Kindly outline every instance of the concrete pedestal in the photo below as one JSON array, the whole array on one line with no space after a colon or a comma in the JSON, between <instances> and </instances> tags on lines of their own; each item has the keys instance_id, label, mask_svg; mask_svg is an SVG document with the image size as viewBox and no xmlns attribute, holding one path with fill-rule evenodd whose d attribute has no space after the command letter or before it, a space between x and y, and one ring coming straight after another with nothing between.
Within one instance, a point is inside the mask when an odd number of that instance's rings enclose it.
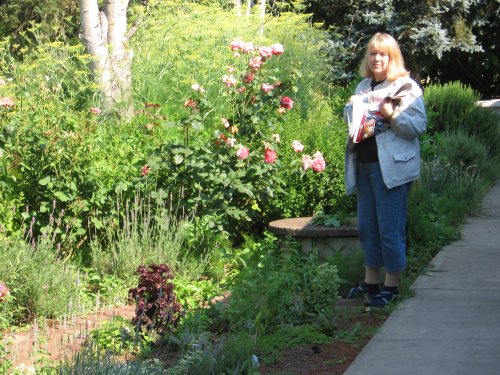
<instances>
[{"instance_id":1,"label":"concrete pedestal","mask_svg":"<svg viewBox=\"0 0 500 375\"><path fill-rule=\"evenodd\" d=\"M312 224L312 217L295 218L284 219L273 221L269 224L269 230L276 235L284 237L293 237L301 243L302 249L306 255L313 250L317 251L320 259L326 260L337 252L346 255L362 248L359 241L357 227L355 223L338 227L325 226Z\"/></svg>"}]
</instances>

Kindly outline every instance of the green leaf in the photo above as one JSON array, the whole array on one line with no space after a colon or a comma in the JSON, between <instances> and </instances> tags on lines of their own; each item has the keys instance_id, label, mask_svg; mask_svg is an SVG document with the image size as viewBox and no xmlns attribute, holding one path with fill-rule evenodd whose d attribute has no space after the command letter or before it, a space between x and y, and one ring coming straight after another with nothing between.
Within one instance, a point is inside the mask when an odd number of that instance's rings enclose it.
<instances>
[{"instance_id":1,"label":"green leaf","mask_svg":"<svg viewBox=\"0 0 500 375\"><path fill-rule=\"evenodd\" d=\"M64 192L58 191L54 193L54 196L59 199L59 200L63 202L68 202L66 201L70 200L70 196L69 198Z\"/></svg>"},{"instance_id":2,"label":"green leaf","mask_svg":"<svg viewBox=\"0 0 500 375\"><path fill-rule=\"evenodd\" d=\"M198 121L193 120L191 124L192 128L196 130L198 130L202 129L202 123Z\"/></svg>"},{"instance_id":3,"label":"green leaf","mask_svg":"<svg viewBox=\"0 0 500 375\"><path fill-rule=\"evenodd\" d=\"M43 186L45 186L51 182L51 178L52 177L48 176L44 178L40 180L39 179L39 184Z\"/></svg>"},{"instance_id":4,"label":"green leaf","mask_svg":"<svg viewBox=\"0 0 500 375\"><path fill-rule=\"evenodd\" d=\"M176 154L173 159L174 163L174 164L178 165L182 163L184 160L184 159L183 155L179 154Z\"/></svg>"}]
</instances>

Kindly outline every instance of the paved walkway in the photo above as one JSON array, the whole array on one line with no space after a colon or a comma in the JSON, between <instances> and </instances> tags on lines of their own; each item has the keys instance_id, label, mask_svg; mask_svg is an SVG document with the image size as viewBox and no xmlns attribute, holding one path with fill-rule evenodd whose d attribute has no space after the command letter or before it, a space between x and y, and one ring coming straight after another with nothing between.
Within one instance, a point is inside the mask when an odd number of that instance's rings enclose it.
<instances>
[{"instance_id":1,"label":"paved walkway","mask_svg":"<svg viewBox=\"0 0 500 375\"><path fill-rule=\"evenodd\" d=\"M468 218L462 229L463 238L444 247L431 262L431 272L418 278L412 286L415 295L401 303L344 374L345 375L500 375L500 181L489 192L483 201L483 215L475 217Z\"/></svg>"}]
</instances>

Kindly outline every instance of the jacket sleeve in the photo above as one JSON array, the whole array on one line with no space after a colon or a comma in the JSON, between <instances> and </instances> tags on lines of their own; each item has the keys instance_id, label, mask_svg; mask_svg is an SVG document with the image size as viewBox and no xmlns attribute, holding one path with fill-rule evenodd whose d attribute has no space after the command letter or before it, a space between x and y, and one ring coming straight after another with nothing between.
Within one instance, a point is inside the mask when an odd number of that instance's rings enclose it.
<instances>
[{"instance_id":1,"label":"jacket sleeve","mask_svg":"<svg viewBox=\"0 0 500 375\"><path fill-rule=\"evenodd\" d=\"M402 98L398 106L395 107L394 113L390 121L391 129L399 136L403 138L410 139L418 137L426 130L427 120L424 102L422 96L422 92L415 82L412 82L412 89L409 94Z\"/></svg>"}]
</instances>

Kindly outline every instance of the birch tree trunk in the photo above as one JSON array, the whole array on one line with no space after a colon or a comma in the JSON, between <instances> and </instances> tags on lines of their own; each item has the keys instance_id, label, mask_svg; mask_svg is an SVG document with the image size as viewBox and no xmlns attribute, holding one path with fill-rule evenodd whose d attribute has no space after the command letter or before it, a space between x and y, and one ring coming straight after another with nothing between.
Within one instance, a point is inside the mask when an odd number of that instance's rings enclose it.
<instances>
[{"instance_id":1,"label":"birch tree trunk","mask_svg":"<svg viewBox=\"0 0 500 375\"><path fill-rule=\"evenodd\" d=\"M260 0L260 13L261 25L258 32L261 35L265 34L264 33L264 28L266 9L266 0Z\"/></svg>"},{"instance_id":2,"label":"birch tree trunk","mask_svg":"<svg viewBox=\"0 0 500 375\"><path fill-rule=\"evenodd\" d=\"M251 13L252 0L247 0L246 15L247 16L249 16Z\"/></svg>"},{"instance_id":3,"label":"birch tree trunk","mask_svg":"<svg viewBox=\"0 0 500 375\"><path fill-rule=\"evenodd\" d=\"M236 15L237 17L241 17L241 12L242 4L241 0L235 0L235 4L234 7L235 5Z\"/></svg>"},{"instance_id":4,"label":"birch tree trunk","mask_svg":"<svg viewBox=\"0 0 500 375\"><path fill-rule=\"evenodd\" d=\"M100 85L102 92L102 109L106 112L116 112L126 119L131 118L133 114L133 104L131 92L131 66L133 55L133 51L127 48L128 38L127 33L127 11L129 0L105 0L102 11L99 8L97 0L79 0L82 33L80 36L88 52L94 58L90 66L96 80Z\"/></svg>"}]
</instances>

